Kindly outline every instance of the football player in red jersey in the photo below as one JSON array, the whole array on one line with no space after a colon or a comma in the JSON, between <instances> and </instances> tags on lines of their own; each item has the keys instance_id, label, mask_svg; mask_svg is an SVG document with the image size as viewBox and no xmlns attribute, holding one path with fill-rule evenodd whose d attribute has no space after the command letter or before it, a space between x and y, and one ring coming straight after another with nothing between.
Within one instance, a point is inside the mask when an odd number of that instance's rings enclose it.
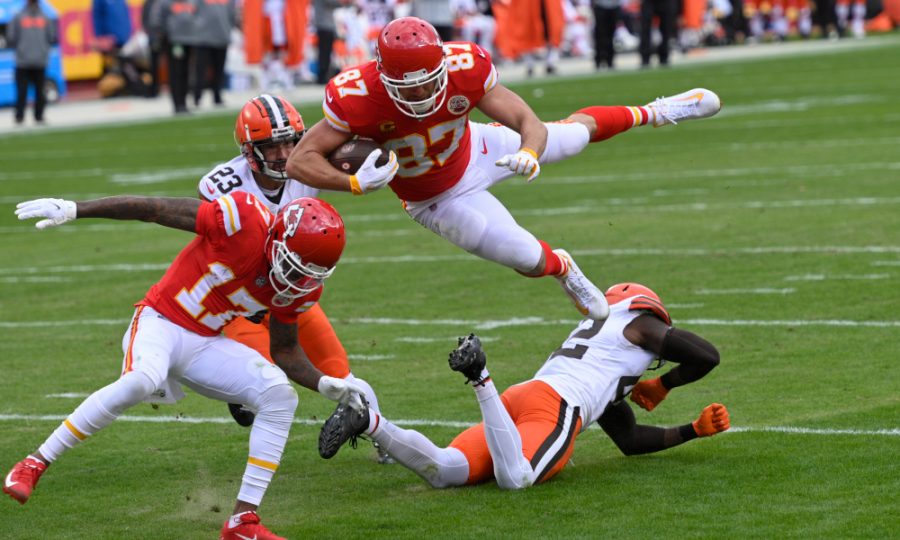
<instances>
[{"instance_id":1,"label":"football player in red jersey","mask_svg":"<svg viewBox=\"0 0 900 540\"><path fill-rule=\"evenodd\" d=\"M277 213L298 197L317 197L319 190L293 180L285 173L286 159L305 131L302 116L284 97L262 93L245 102L236 119L234 137L242 153L225 163L219 164L201 178L198 187L199 197L209 202L225 195L241 192L251 193L272 212ZM377 397L369 384L351 373L348 356L327 316L318 303L297 316L298 342L314 366L326 375L349 380L364 389L366 400L373 409L378 410ZM223 331L226 336L252 348L271 361L267 314L260 313L250 317L237 317L227 324ZM229 403L229 411L240 425L249 426L253 421L253 413L241 404ZM390 462L386 455L379 453L379 462Z\"/></svg>"},{"instance_id":2,"label":"football player in red jersey","mask_svg":"<svg viewBox=\"0 0 900 540\"><path fill-rule=\"evenodd\" d=\"M361 435L376 441L399 462L411 469L436 488L482 483L494 478L501 489L521 489L550 479L563 469L573 453L575 438L595 421L626 456L655 452L727 430L731 424L726 406L716 403L708 405L692 423L666 428L639 424L624 397L630 393L632 402L651 412L672 389L699 380L720 363L717 348L692 332L672 327L669 314L657 294L641 284L625 283L612 286L605 294L611 308L609 317L603 321L583 319L561 346L552 353L532 379L509 387L499 395L486 366L486 358L478 337L460 338L458 348L449 355L450 368L463 374L472 385L482 412L483 422L462 432L445 448L439 448L419 432L400 428L372 410L360 412L338 405L338 410L322 427L319 446L322 457L331 457L345 441ZM638 382L657 357L679 363L661 376Z\"/></svg>"},{"instance_id":3,"label":"football player in red jersey","mask_svg":"<svg viewBox=\"0 0 900 540\"><path fill-rule=\"evenodd\" d=\"M335 208L316 198L299 198L284 207L276 217L251 194L237 193L209 202L191 199L120 196L81 202L41 198L17 205L18 219L44 218L35 225L41 230L79 218L104 218L150 221L198 235L181 251L160 281L140 300L123 342L124 359L121 378L90 395L33 453L14 467L6 477L3 491L24 505L43 472L58 456L116 420L126 409L145 400L173 402L183 396L182 384L211 399L246 404L257 413L249 438L249 456L234 511L220 533L222 539L280 539L260 524L256 511L280 461L299 400L290 380L348 406L362 408L361 388L349 381L324 375L311 364L297 342L297 317L316 303L345 246L344 225ZM272 364L255 351L220 334L223 326L235 317L249 315L269 309Z\"/></svg>"},{"instance_id":4,"label":"football player in red jersey","mask_svg":"<svg viewBox=\"0 0 900 540\"><path fill-rule=\"evenodd\" d=\"M636 126L649 124L657 126L711 116L720 110L720 99L710 90L696 89L639 107L586 107L560 122L543 123L521 98L498 82L497 72L488 53L472 42L442 42L431 24L412 16L393 20L378 35L375 60L343 71L327 84L323 103L324 119L313 126L295 148L287 162L288 175L316 188L364 194L390 185L414 220L466 251L532 277L555 276L581 313L597 321L606 317L609 308L601 291L580 272L567 251L554 249L517 224L507 209L487 189L516 173L534 181L540 171L540 164L558 161L579 153L589 142L604 140ZM372 138L391 151L391 158L385 166L375 166L379 151L373 152L354 175L348 175L331 166L325 157L354 135ZM498 122L498 126L470 122L469 113L476 108Z\"/></svg>"}]
</instances>

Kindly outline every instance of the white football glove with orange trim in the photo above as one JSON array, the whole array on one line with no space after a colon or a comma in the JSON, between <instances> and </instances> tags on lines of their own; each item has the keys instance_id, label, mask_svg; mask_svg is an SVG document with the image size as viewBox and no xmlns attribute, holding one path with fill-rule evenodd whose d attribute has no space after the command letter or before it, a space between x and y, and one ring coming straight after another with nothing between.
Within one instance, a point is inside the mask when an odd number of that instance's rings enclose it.
<instances>
[{"instance_id":1,"label":"white football glove with orange trim","mask_svg":"<svg viewBox=\"0 0 900 540\"><path fill-rule=\"evenodd\" d=\"M356 195L362 195L380 189L386 185L393 179L399 168L398 160L394 152L390 150L388 162L380 167L375 165L376 162L381 155L382 150L379 149L372 151L354 175L351 175L349 180L352 193Z\"/></svg>"},{"instance_id":2,"label":"white football glove with orange trim","mask_svg":"<svg viewBox=\"0 0 900 540\"><path fill-rule=\"evenodd\" d=\"M527 182L531 182L539 175L540 171L539 158L536 152L532 149L524 147L514 154L507 154L496 161L495 165L499 167L505 167L519 175L528 175Z\"/></svg>"}]
</instances>

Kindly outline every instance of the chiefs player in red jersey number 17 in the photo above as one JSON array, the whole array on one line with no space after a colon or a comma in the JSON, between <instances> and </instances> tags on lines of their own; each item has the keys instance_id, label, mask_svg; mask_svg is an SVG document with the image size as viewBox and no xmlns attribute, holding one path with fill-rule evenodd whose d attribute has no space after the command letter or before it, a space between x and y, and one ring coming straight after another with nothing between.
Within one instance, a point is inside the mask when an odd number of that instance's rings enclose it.
<instances>
[{"instance_id":1,"label":"chiefs player in red jersey number 17","mask_svg":"<svg viewBox=\"0 0 900 540\"><path fill-rule=\"evenodd\" d=\"M123 369L119 379L93 393L53 432L37 450L14 466L7 476L2 490L24 505L47 467L64 453L114 421L125 410L143 401L173 402L183 397L182 384L211 399L248 405L257 414L249 435L249 455L234 510L221 532L221 539L255 538L259 540L279 539L261 524L256 511L280 462L299 399L289 379L346 406L363 409L362 388L348 380L325 376L310 363L297 341L297 317L318 302L324 282L332 273L345 245L343 222L337 212L325 202L312 198L299 198L288 204L275 216L251 194L235 192L208 203L195 199L120 196L81 202L42 198L18 204L16 213L20 219L43 218L35 224L40 230L76 219L92 217L148 221L197 234L179 254L164 275L139 302L130 325L123 338ZM268 309L273 365L255 351L221 334L222 328L235 317L251 315Z\"/></svg>"},{"instance_id":2,"label":"chiefs player in red jersey number 17","mask_svg":"<svg viewBox=\"0 0 900 540\"><path fill-rule=\"evenodd\" d=\"M376 60L344 70L327 84L323 104L324 118L310 129L288 158L287 175L317 188L365 194L389 184L413 219L464 250L513 269L528 277L555 276L581 313L597 321L606 317L610 309L601 291L583 275L566 250L552 248L516 223L508 210L487 189L516 173L534 181L543 163L551 163L576 155L590 142L601 141L640 125L660 126L715 115L722 105L714 92L699 88L641 106L594 106L580 109L561 122L543 123L520 97L501 84L489 54L471 42L442 42L432 25L418 18L405 17L392 21L381 30L376 45ZM375 164L380 151L373 152L354 175L348 175L331 166L325 157L353 136L372 138L391 151L390 161L379 167ZM469 121L469 113L476 108L500 124L485 125Z\"/></svg>"}]
</instances>

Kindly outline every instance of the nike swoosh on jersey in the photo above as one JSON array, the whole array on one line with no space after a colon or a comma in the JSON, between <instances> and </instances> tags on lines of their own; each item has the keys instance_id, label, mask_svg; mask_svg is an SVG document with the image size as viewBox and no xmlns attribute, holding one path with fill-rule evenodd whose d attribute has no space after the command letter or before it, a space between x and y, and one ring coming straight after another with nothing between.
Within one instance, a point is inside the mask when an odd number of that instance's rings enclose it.
<instances>
[{"instance_id":1,"label":"nike swoosh on jersey","mask_svg":"<svg viewBox=\"0 0 900 540\"><path fill-rule=\"evenodd\" d=\"M482 148L481 153L486 155L488 151L487 148L485 139L482 139L482 143L483 147Z\"/></svg>"},{"instance_id":2,"label":"nike swoosh on jersey","mask_svg":"<svg viewBox=\"0 0 900 540\"><path fill-rule=\"evenodd\" d=\"M331 103L333 100L333 98L330 92L326 92L326 98L328 103Z\"/></svg>"},{"instance_id":3,"label":"nike swoosh on jersey","mask_svg":"<svg viewBox=\"0 0 900 540\"><path fill-rule=\"evenodd\" d=\"M210 194L215 194L215 190L212 186L208 185L207 186L207 190L208 190Z\"/></svg>"},{"instance_id":4,"label":"nike swoosh on jersey","mask_svg":"<svg viewBox=\"0 0 900 540\"><path fill-rule=\"evenodd\" d=\"M11 481L11 477L13 473L11 470L5 478L4 484L6 488L11 488L16 485L19 483Z\"/></svg>"}]
</instances>

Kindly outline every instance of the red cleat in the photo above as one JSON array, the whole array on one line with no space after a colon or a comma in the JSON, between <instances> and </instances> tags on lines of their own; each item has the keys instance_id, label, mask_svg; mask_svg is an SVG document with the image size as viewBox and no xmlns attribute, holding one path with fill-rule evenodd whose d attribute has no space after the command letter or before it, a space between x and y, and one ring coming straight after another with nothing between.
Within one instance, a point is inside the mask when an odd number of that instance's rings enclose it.
<instances>
[{"instance_id":1,"label":"red cleat","mask_svg":"<svg viewBox=\"0 0 900 540\"><path fill-rule=\"evenodd\" d=\"M25 504L31 495L38 482L40 477L47 468L47 464L30 456L15 465L5 478L2 491L18 501L21 504Z\"/></svg>"},{"instance_id":2,"label":"red cleat","mask_svg":"<svg viewBox=\"0 0 900 540\"><path fill-rule=\"evenodd\" d=\"M229 529L229 522L226 521L220 534L220 540L287 540L284 538L276 535L270 531L260 523L259 517L255 512L249 511L240 515L240 524L233 528Z\"/></svg>"}]
</instances>

